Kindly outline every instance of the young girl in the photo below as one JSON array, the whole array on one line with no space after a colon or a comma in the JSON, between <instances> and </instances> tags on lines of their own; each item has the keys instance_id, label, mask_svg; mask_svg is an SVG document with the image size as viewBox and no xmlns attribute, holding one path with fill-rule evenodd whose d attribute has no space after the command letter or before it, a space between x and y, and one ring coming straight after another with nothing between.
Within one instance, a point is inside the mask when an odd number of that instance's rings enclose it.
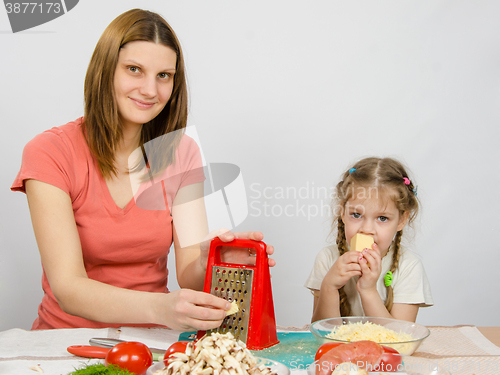
<instances>
[{"instance_id":1,"label":"young girl","mask_svg":"<svg viewBox=\"0 0 500 375\"><path fill-rule=\"evenodd\" d=\"M415 219L418 209L416 187L401 164L392 158L372 158L362 159L346 172L336 187L336 194L334 223L338 223L336 245L329 246L321 250L317 257L312 271L305 285L314 294L314 303L312 321L341 316L369 316L393 318L415 322L419 307L433 305L429 284L421 262L415 255L401 246L404 227ZM348 250L351 239L358 233L370 236L375 240L372 249L365 249L361 252Z\"/></svg>"},{"instance_id":2,"label":"young girl","mask_svg":"<svg viewBox=\"0 0 500 375\"><path fill-rule=\"evenodd\" d=\"M88 68L84 86L85 115L77 120L41 133L26 145L20 171L10 189L26 193L35 234L43 267L42 286L44 294L33 329L100 327L131 325L162 325L181 330L204 330L220 326L230 307L230 302L202 291L206 271L209 242L193 240L182 245L180 228L188 226L190 237L205 238L208 233L203 196L203 173L199 173L201 166L201 155L194 141L182 133L187 121L187 91L182 51L176 35L166 21L155 12L133 9L119 16L106 28L95 49ZM164 204L163 209L147 209L136 201L131 182L130 155L154 141L174 133L181 135L172 142L158 142L163 146L148 153L147 164L131 164L154 176L175 176L155 185ZM172 242L175 249L175 264L179 286L183 289L169 293L167 259ZM224 253L225 261L229 258L238 263L255 262L246 250L228 248ZM227 243L236 237L263 240L261 232L221 233L220 238ZM272 246L267 247L267 254L273 254ZM188 201L189 205L179 204Z\"/></svg>"}]
</instances>

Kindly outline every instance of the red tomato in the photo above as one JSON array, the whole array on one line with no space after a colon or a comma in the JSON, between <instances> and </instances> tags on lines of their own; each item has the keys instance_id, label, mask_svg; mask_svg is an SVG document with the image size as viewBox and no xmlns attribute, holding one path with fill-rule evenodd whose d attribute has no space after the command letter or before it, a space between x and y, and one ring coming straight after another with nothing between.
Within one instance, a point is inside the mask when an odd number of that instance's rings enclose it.
<instances>
[{"instance_id":1,"label":"red tomato","mask_svg":"<svg viewBox=\"0 0 500 375\"><path fill-rule=\"evenodd\" d=\"M164 362L167 366L168 365L167 361L171 354L180 352L185 353L187 345L191 342L189 341L178 341L170 346L166 351L164 355Z\"/></svg>"},{"instance_id":2,"label":"red tomato","mask_svg":"<svg viewBox=\"0 0 500 375\"><path fill-rule=\"evenodd\" d=\"M129 341L131 342L123 342L116 345L107 353L105 360L105 365L113 364L129 371L137 375L144 375L153 362L152 354L149 348L145 345L139 342Z\"/></svg>"},{"instance_id":3,"label":"red tomato","mask_svg":"<svg viewBox=\"0 0 500 375\"><path fill-rule=\"evenodd\" d=\"M342 343L328 342L329 343L325 343L320 346L315 355L315 361L319 360L323 355L324 354L330 350L340 345L342 345Z\"/></svg>"},{"instance_id":4,"label":"red tomato","mask_svg":"<svg viewBox=\"0 0 500 375\"><path fill-rule=\"evenodd\" d=\"M378 366L373 370L377 371L390 372L394 372L398 371L398 367L402 364L402 355L400 355L398 351L390 347L382 346L384 350L384 354L382 356L381 361Z\"/></svg>"}]
</instances>

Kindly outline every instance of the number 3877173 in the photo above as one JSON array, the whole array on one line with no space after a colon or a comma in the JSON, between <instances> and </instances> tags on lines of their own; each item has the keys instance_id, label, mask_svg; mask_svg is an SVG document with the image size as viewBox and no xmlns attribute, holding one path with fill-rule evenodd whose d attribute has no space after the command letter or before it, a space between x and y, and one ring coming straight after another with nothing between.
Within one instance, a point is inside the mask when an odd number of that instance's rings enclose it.
<instances>
[{"instance_id":1,"label":"number 3877173","mask_svg":"<svg viewBox=\"0 0 500 375\"><path fill-rule=\"evenodd\" d=\"M62 11L60 2L39 2L35 3L25 2L19 3L5 3L5 8L6 6L7 13L23 14L32 13L30 14L39 13L59 13Z\"/></svg>"}]
</instances>

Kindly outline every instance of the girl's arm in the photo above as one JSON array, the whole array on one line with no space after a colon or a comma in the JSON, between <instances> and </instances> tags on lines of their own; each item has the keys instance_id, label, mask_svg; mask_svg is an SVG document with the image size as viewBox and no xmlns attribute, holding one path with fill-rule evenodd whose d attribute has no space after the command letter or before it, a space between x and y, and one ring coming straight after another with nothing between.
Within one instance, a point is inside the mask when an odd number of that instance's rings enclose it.
<instances>
[{"instance_id":1,"label":"girl's arm","mask_svg":"<svg viewBox=\"0 0 500 375\"><path fill-rule=\"evenodd\" d=\"M415 322L418 312L419 306L415 304L405 304L399 303L393 304L391 311L389 312L385 306L377 290L375 292L360 294L364 312L366 316L390 318Z\"/></svg>"},{"instance_id":2,"label":"girl's arm","mask_svg":"<svg viewBox=\"0 0 500 375\"><path fill-rule=\"evenodd\" d=\"M311 323L313 323L316 321L329 318L340 317L339 294L338 289L330 287L326 285L325 286L321 285L321 290L313 290L314 297L313 312Z\"/></svg>"},{"instance_id":3,"label":"girl's arm","mask_svg":"<svg viewBox=\"0 0 500 375\"><path fill-rule=\"evenodd\" d=\"M313 311L312 322L323 319L335 317L340 317L340 312L339 289L343 286L353 277L357 275L361 275L361 269L357 259L359 255L354 252L348 251L337 259L336 261L325 276L322 282L320 291L315 292Z\"/></svg>"},{"instance_id":4,"label":"girl's arm","mask_svg":"<svg viewBox=\"0 0 500 375\"><path fill-rule=\"evenodd\" d=\"M357 287L361 300L364 312L366 316L391 318L415 322L419 307L415 304L394 304L390 312L387 309L376 287L377 282L381 272L381 262L380 253L376 244L373 244L374 250L363 250L363 259L360 259L360 265L362 273L362 277L358 280Z\"/></svg>"},{"instance_id":5,"label":"girl's arm","mask_svg":"<svg viewBox=\"0 0 500 375\"><path fill-rule=\"evenodd\" d=\"M225 316L225 311L231 307L228 302L208 294L189 290L182 290L170 293L151 293L124 289L93 280L88 278L84 265L79 235L77 230L70 198L65 192L49 184L34 180L26 180L25 185L35 235L39 249L43 266L53 293L63 311L69 314L95 321L110 323L126 324L149 323L165 325L175 329L207 329L219 326ZM199 305L210 306L214 308L199 307Z\"/></svg>"}]
</instances>

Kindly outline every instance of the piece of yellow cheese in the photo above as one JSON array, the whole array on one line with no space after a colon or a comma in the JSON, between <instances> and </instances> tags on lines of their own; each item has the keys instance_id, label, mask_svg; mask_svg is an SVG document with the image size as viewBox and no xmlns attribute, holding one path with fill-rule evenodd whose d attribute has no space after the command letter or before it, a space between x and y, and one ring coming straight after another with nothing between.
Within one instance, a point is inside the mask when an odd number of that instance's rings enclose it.
<instances>
[{"instance_id":1,"label":"piece of yellow cheese","mask_svg":"<svg viewBox=\"0 0 500 375\"><path fill-rule=\"evenodd\" d=\"M238 303L237 305L236 301L232 301L231 304L230 310L226 311L226 316L228 316L237 313L239 310Z\"/></svg>"},{"instance_id":2,"label":"piece of yellow cheese","mask_svg":"<svg viewBox=\"0 0 500 375\"><path fill-rule=\"evenodd\" d=\"M370 236L359 233L356 234L356 235L352 237L350 244L350 250L354 250L360 252L361 252L366 248L367 248L371 249L374 242L373 238Z\"/></svg>"}]
</instances>

